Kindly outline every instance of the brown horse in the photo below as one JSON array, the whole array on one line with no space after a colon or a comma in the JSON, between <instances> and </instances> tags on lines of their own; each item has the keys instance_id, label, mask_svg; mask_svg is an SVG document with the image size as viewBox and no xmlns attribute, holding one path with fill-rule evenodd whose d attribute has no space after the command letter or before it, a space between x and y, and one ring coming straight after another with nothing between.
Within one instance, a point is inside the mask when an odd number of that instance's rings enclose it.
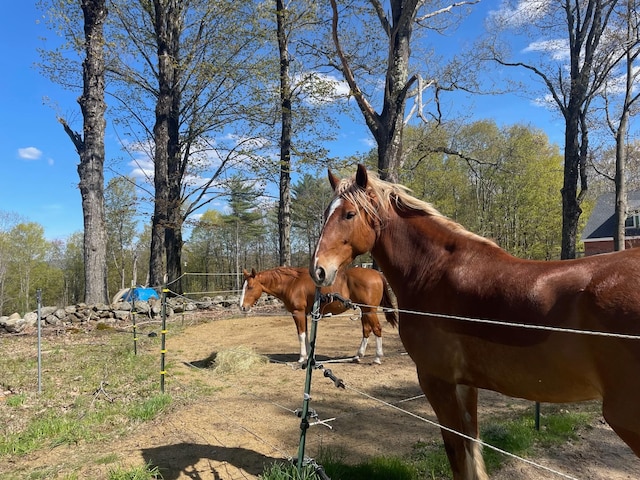
<instances>
[{"instance_id":1,"label":"brown horse","mask_svg":"<svg viewBox=\"0 0 640 480\"><path fill-rule=\"evenodd\" d=\"M300 343L300 364L306 360L309 344L307 329L307 318L313 307L316 287L310 276L307 268L278 267L273 269L257 272L253 268L251 273L244 270L244 282L240 304L242 310L247 311L253 306L264 292L280 299L293 317L297 330ZM397 312L395 305L395 299L384 276L378 270L355 267L337 273L336 280L331 288L321 288L321 294L336 293L360 305L363 340L354 360L364 357L369 335L373 331L376 337L376 355L374 362L379 364L383 355L382 344L382 331L377 315L378 305L384 308L387 321L393 325L397 325ZM349 308L339 301L334 301L330 303L321 303L321 314L340 314Z\"/></svg>"},{"instance_id":2,"label":"brown horse","mask_svg":"<svg viewBox=\"0 0 640 480\"><path fill-rule=\"evenodd\" d=\"M371 252L396 294L400 311L399 334L407 351L416 365L420 384L442 425L477 440L477 388L490 389L510 396L543 402L570 402L601 399L604 418L623 441L640 457L640 249L563 261L534 261L515 258L491 241L470 232L438 213L432 206L409 195L407 188L379 180L360 165L354 178L341 181L328 172L335 196L325 212L325 223L309 270L317 285L330 286L339 270L359 254ZM455 480L488 479L478 443L442 428L441 432ZM498 322L464 321L461 317ZM514 323L526 327L541 326L541 329L514 327ZM573 330L588 331L592 334L577 333Z\"/></svg>"}]
</instances>

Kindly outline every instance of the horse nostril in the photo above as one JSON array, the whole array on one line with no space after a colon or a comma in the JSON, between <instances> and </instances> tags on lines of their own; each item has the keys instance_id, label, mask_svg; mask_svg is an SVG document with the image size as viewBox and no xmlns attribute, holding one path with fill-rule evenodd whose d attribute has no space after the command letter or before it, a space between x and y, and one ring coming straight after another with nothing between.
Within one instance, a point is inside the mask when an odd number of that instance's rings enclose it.
<instances>
[{"instance_id":1,"label":"horse nostril","mask_svg":"<svg viewBox=\"0 0 640 480\"><path fill-rule=\"evenodd\" d=\"M315 271L316 279L319 282L324 282L326 275L324 268L320 267L317 267Z\"/></svg>"}]
</instances>

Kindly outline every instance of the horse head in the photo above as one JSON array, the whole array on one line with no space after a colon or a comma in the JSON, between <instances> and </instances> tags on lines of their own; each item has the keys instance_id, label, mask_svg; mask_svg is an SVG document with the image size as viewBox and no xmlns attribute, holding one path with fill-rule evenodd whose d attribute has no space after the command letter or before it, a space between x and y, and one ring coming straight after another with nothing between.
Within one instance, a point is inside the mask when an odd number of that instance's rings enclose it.
<instances>
[{"instance_id":1,"label":"horse head","mask_svg":"<svg viewBox=\"0 0 640 480\"><path fill-rule=\"evenodd\" d=\"M334 197L325 211L324 216L324 224L310 266L310 274L317 286L331 286L335 280L337 272L350 263L359 255L370 251L374 244L376 237L376 228L379 222L377 211L377 203L375 197L368 188L369 180L366 168L359 164L355 178L340 181L329 169L328 175L331 185L334 190Z\"/></svg>"},{"instance_id":2,"label":"horse head","mask_svg":"<svg viewBox=\"0 0 640 480\"><path fill-rule=\"evenodd\" d=\"M249 312L263 293L263 288L257 277L257 272L253 267L250 274L246 269L243 269L244 281L242 292L239 304L241 311L245 312Z\"/></svg>"}]
</instances>

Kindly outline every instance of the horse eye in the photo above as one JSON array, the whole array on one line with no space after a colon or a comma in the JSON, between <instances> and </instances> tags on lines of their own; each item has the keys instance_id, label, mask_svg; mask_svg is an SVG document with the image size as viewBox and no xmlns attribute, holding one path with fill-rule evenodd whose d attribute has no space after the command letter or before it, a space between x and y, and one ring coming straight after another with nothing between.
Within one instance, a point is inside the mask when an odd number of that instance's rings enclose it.
<instances>
[{"instance_id":1,"label":"horse eye","mask_svg":"<svg viewBox=\"0 0 640 480\"><path fill-rule=\"evenodd\" d=\"M345 216L345 217L347 220L351 219L356 216L356 212L354 211L348 211Z\"/></svg>"}]
</instances>

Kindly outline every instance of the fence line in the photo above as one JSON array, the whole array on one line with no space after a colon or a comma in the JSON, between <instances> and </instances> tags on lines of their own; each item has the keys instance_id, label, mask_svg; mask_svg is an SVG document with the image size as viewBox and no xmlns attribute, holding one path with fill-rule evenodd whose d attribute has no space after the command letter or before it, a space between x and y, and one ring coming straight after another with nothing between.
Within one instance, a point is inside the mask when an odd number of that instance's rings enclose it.
<instances>
[{"instance_id":1,"label":"fence line","mask_svg":"<svg viewBox=\"0 0 640 480\"><path fill-rule=\"evenodd\" d=\"M543 325L527 324L488 319L474 318L440 313L416 311L401 309L384 308L380 307L384 311L396 311L400 313L406 313L415 315L435 317L469 322L511 327L567 333L618 338L623 339L640 340L640 335L635 335L597 331L573 329L569 328L547 326ZM360 307L372 307L371 305L352 303L354 305Z\"/></svg>"}]
</instances>

